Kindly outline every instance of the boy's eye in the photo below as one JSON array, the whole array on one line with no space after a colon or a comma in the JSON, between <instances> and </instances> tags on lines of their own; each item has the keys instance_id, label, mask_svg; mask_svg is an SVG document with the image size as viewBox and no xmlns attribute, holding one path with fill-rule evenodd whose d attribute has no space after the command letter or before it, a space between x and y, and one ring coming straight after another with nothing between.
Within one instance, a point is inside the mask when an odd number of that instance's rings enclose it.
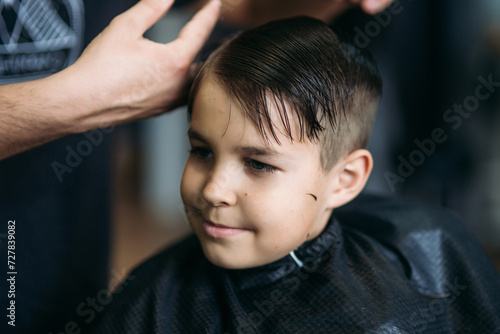
<instances>
[{"instance_id":1,"label":"boy's eye","mask_svg":"<svg viewBox=\"0 0 500 334\"><path fill-rule=\"evenodd\" d=\"M199 147L194 147L189 150L190 154L194 154L197 157L201 159L208 159L214 156L210 149Z\"/></svg>"},{"instance_id":2,"label":"boy's eye","mask_svg":"<svg viewBox=\"0 0 500 334\"><path fill-rule=\"evenodd\" d=\"M272 166L260 162L252 159L246 159L246 161L247 165L251 167L253 171L260 173L274 173L276 170L276 168Z\"/></svg>"}]
</instances>

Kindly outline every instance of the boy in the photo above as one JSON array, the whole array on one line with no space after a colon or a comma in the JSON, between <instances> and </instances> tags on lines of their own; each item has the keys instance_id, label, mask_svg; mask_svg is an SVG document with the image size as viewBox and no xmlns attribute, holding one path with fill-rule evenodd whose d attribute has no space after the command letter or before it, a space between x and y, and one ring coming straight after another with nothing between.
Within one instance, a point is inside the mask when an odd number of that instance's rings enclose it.
<instances>
[{"instance_id":1,"label":"boy","mask_svg":"<svg viewBox=\"0 0 500 334\"><path fill-rule=\"evenodd\" d=\"M217 49L206 62L193 84L188 108L192 121L188 132L191 149L181 183L181 192L188 219L196 235L154 257L132 273L133 279L121 287L105 310L97 331L103 333L433 333L453 332L491 333L500 328L498 313L500 306L498 275L474 243L455 226L461 243L457 248L446 230L454 218L439 211L368 198L350 210L331 212L354 199L362 190L372 168L372 157L365 148L383 85L375 63L367 53L341 41L324 23L303 17L277 21L240 34ZM467 252L474 251L474 262L460 257L459 247Z\"/></svg>"}]
</instances>

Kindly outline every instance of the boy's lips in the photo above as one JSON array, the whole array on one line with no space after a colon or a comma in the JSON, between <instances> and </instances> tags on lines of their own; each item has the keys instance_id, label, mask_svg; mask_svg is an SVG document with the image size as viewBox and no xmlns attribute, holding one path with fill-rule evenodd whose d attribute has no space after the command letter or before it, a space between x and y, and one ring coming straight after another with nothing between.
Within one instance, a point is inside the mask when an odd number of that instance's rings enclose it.
<instances>
[{"instance_id":1,"label":"boy's lips","mask_svg":"<svg viewBox=\"0 0 500 334\"><path fill-rule=\"evenodd\" d=\"M249 229L241 228L230 227L225 225L219 224L214 223L208 220L203 219L202 224L203 229L205 233L209 236L216 238L225 238L235 236L249 231Z\"/></svg>"}]
</instances>

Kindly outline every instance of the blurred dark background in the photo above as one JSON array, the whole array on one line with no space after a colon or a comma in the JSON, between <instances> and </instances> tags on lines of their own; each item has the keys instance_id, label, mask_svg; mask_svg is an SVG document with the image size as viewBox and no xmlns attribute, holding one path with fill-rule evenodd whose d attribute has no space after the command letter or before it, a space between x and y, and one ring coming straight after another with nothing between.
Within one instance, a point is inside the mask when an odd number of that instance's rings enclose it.
<instances>
[{"instance_id":1,"label":"blurred dark background","mask_svg":"<svg viewBox=\"0 0 500 334\"><path fill-rule=\"evenodd\" d=\"M376 166L367 189L388 194L400 195L451 208L460 214L471 230L488 249L500 248L500 141L500 10L500 2L494 0L468 1L409 1L399 1L400 5L389 14L362 19L363 23L350 28L356 31L355 43L364 42L377 58L384 80L384 94L370 145L376 161ZM342 18L352 23L358 20L347 17Z\"/></svg>"}]
</instances>

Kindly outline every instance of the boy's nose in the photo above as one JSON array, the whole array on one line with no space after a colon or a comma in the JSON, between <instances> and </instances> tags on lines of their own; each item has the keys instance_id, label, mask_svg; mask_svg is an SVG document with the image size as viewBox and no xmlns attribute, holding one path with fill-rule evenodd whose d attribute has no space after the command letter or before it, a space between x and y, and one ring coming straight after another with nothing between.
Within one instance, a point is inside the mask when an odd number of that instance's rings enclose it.
<instances>
[{"instance_id":1,"label":"boy's nose","mask_svg":"<svg viewBox=\"0 0 500 334\"><path fill-rule=\"evenodd\" d=\"M226 173L222 170L213 170L206 183L202 190L201 194L204 200L213 206L229 206L235 204L236 200L236 196L235 192L232 188L232 185L234 185L234 179L231 183L231 177L230 173Z\"/></svg>"}]
</instances>

